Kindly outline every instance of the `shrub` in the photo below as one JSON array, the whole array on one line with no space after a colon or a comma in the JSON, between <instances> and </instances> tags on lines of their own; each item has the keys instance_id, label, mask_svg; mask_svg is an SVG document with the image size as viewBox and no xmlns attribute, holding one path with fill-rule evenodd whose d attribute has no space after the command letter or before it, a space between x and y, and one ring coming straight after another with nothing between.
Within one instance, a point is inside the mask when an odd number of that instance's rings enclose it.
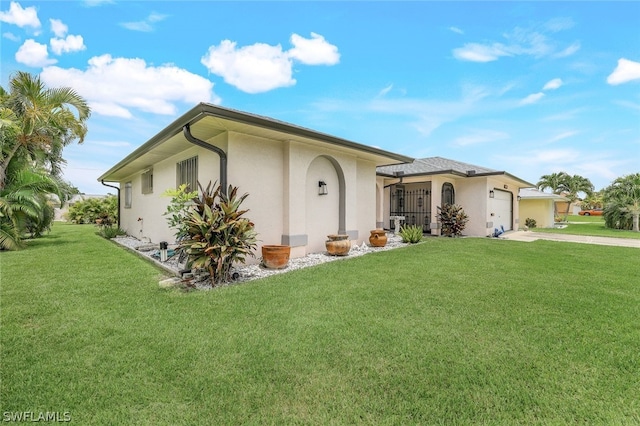
<instances>
[{"instance_id":1,"label":"shrub","mask_svg":"<svg viewBox=\"0 0 640 426\"><path fill-rule=\"evenodd\" d=\"M402 238L402 241L406 243L417 243L421 241L423 237L423 232L421 227L417 225L410 226L401 226L399 233Z\"/></svg>"},{"instance_id":2,"label":"shrub","mask_svg":"<svg viewBox=\"0 0 640 426\"><path fill-rule=\"evenodd\" d=\"M536 220L532 218L527 218L525 221L525 226L529 228L536 228L537 224Z\"/></svg>"},{"instance_id":3,"label":"shrub","mask_svg":"<svg viewBox=\"0 0 640 426\"><path fill-rule=\"evenodd\" d=\"M198 182L200 197L194 199L194 206L189 209L185 221L187 235L180 245L188 254L192 267L206 269L209 273L212 286L231 280L231 269L234 262L245 263L247 255L255 256L253 251L256 246L256 234L253 223L249 219L242 217L248 210L240 210L240 206L249 194L237 197L237 187L229 186L228 194L222 193L220 184L213 190L211 181L205 190Z\"/></svg>"},{"instance_id":4,"label":"shrub","mask_svg":"<svg viewBox=\"0 0 640 426\"><path fill-rule=\"evenodd\" d=\"M468 215L462 210L461 206L449 204L446 204L441 207L438 207L438 218L441 224L442 234L446 236L460 236L465 228L468 221Z\"/></svg>"},{"instance_id":5,"label":"shrub","mask_svg":"<svg viewBox=\"0 0 640 426\"><path fill-rule=\"evenodd\" d=\"M603 218L605 222L605 226L608 228L623 230L633 230L633 214L628 210L624 204L617 202L611 202L604 207L603 214Z\"/></svg>"},{"instance_id":6,"label":"shrub","mask_svg":"<svg viewBox=\"0 0 640 426\"><path fill-rule=\"evenodd\" d=\"M69 207L69 211L66 215L67 220L73 223L82 224L95 223L99 221L102 225L110 225L117 222L117 197L113 195L109 195L103 198L91 198L81 201L75 203Z\"/></svg>"},{"instance_id":7,"label":"shrub","mask_svg":"<svg viewBox=\"0 0 640 426\"><path fill-rule=\"evenodd\" d=\"M194 200L198 195L198 191L188 192L186 184L182 184L176 189L167 189L162 195L172 197L164 215L170 228L174 229L176 238L179 241L188 235L188 227L186 223L186 219L188 215L189 207L194 204Z\"/></svg>"},{"instance_id":8,"label":"shrub","mask_svg":"<svg viewBox=\"0 0 640 426\"><path fill-rule=\"evenodd\" d=\"M118 237L116 236L126 235L126 231L116 225L101 225L100 224L98 234L107 239Z\"/></svg>"}]
</instances>

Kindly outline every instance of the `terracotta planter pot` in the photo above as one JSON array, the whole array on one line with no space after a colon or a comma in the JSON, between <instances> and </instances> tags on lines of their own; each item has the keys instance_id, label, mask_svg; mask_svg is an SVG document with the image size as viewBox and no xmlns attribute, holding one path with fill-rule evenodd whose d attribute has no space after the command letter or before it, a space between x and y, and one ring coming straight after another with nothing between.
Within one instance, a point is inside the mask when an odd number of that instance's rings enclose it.
<instances>
[{"instance_id":1,"label":"terracotta planter pot","mask_svg":"<svg viewBox=\"0 0 640 426\"><path fill-rule=\"evenodd\" d=\"M328 236L329 239L325 243L328 254L331 255L343 256L348 255L351 247L351 243L348 239L348 235L339 235L333 234Z\"/></svg>"},{"instance_id":2,"label":"terracotta planter pot","mask_svg":"<svg viewBox=\"0 0 640 426\"><path fill-rule=\"evenodd\" d=\"M290 246L284 245L262 245L262 262L265 267L271 269L282 269L287 267L290 256Z\"/></svg>"},{"instance_id":3,"label":"terracotta planter pot","mask_svg":"<svg viewBox=\"0 0 640 426\"><path fill-rule=\"evenodd\" d=\"M386 244L388 239L386 233L387 232L382 229L378 229L374 230L370 230L371 234L369 238L369 241L372 247L384 247Z\"/></svg>"}]
</instances>

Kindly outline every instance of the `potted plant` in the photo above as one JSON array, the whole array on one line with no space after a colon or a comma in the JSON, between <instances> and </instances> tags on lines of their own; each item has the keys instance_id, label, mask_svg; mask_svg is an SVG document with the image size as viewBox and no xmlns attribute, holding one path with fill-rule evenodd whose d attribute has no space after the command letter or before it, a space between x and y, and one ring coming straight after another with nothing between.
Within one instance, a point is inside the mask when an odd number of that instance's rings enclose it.
<instances>
[{"instance_id":1,"label":"potted plant","mask_svg":"<svg viewBox=\"0 0 640 426\"><path fill-rule=\"evenodd\" d=\"M332 234L328 235L328 239L325 243L327 251L329 255L333 255L344 256L348 254L351 248L351 243L349 239L347 234Z\"/></svg>"},{"instance_id":2,"label":"potted plant","mask_svg":"<svg viewBox=\"0 0 640 426\"><path fill-rule=\"evenodd\" d=\"M369 238L370 245L374 247L384 247L386 244L388 239L386 233L387 232L383 229L377 229L369 231L371 234Z\"/></svg>"},{"instance_id":3,"label":"potted plant","mask_svg":"<svg viewBox=\"0 0 640 426\"><path fill-rule=\"evenodd\" d=\"M289 261L290 255L290 246L286 245L262 245L262 263L266 268L273 269L282 269L287 267Z\"/></svg>"}]
</instances>

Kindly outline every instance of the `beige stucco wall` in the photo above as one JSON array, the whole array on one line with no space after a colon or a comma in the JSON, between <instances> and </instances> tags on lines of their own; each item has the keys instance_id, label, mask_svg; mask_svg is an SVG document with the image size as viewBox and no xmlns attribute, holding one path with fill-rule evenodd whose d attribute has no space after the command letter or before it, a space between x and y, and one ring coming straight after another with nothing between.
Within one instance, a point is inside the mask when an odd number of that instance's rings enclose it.
<instances>
[{"instance_id":1,"label":"beige stucco wall","mask_svg":"<svg viewBox=\"0 0 640 426\"><path fill-rule=\"evenodd\" d=\"M487 211L488 199L487 179L480 177L478 178L459 179L453 184L456 191L456 204L460 205L468 216L469 220L463 233L464 235L483 236L488 235L487 229L488 215Z\"/></svg>"},{"instance_id":2,"label":"beige stucco wall","mask_svg":"<svg viewBox=\"0 0 640 426\"><path fill-rule=\"evenodd\" d=\"M520 221L520 226L524 228L526 219L529 218L536 220L536 226L540 228L550 228L554 226L554 216L553 205L554 201L549 199L522 199L519 204L520 209L519 213Z\"/></svg>"},{"instance_id":3,"label":"beige stucco wall","mask_svg":"<svg viewBox=\"0 0 640 426\"><path fill-rule=\"evenodd\" d=\"M224 133L208 141L228 152L228 183L239 188L239 194L250 193L242 206L250 210L245 216L254 221L259 241L254 262L259 261L261 244L288 244L292 246L292 257L324 251L326 236L340 231L350 234L353 244L360 244L368 238L370 229L376 229L376 187L375 164L357 157L343 150L293 141L278 141L237 133ZM166 241L174 243L174 231L168 228L164 215L170 198L161 195L166 189L176 187L176 165L179 161L198 155L198 179L205 186L210 181L219 181L219 157L213 152L195 146L153 165L154 189L153 194L141 194L141 173L136 173L121 182L122 217L121 226L131 235L155 242ZM132 182L132 208L124 208L125 184L128 180ZM318 180L326 181L328 189L328 195L318 195Z\"/></svg>"},{"instance_id":4,"label":"beige stucco wall","mask_svg":"<svg viewBox=\"0 0 640 426\"><path fill-rule=\"evenodd\" d=\"M175 242L174 231L169 228L166 219L163 215L170 201L170 197L161 195L167 188L176 188L176 164L181 161L198 155L198 179L205 188L209 181L215 181L219 179L219 158L213 153L194 146L177 155L171 157L152 166L153 170L153 192L149 194L141 194L141 173L137 173L122 181L120 194L122 215L121 220L121 226L130 235L155 242L166 241L170 243ZM124 200L125 194L124 185L127 181L132 181L132 204L130 209L126 209Z\"/></svg>"},{"instance_id":5,"label":"beige stucco wall","mask_svg":"<svg viewBox=\"0 0 640 426\"><path fill-rule=\"evenodd\" d=\"M445 183L450 183L454 186L455 198L455 203L461 206L469 218L464 234L472 236L487 236L492 234L494 230L494 223L491 208L491 200L488 193L493 188L511 192L513 199L513 206L512 229L518 229L518 204L516 200L518 188L498 178L484 176L455 178L450 176L438 175L422 176L407 177L402 180L403 184L408 185L421 182L431 182L431 209L432 213L431 234L436 236L441 234L437 221L438 207L442 205L442 188ZM384 199L382 205L383 211L377 214L383 218L385 226L389 223L390 199L390 188L384 188L382 192ZM400 183L398 178L379 178L383 182L378 184L383 187L392 183Z\"/></svg>"}]
</instances>

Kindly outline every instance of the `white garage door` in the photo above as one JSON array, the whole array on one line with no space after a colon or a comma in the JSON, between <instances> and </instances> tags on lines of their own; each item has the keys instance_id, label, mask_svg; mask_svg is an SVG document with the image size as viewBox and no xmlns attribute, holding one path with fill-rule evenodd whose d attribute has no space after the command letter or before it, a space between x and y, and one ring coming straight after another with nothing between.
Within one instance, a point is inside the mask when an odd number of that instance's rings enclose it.
<instances>
[{"instance_id":1,"label":"white garage door","mask_svg":"<svg viewBox=\"0 0 640 426\"><path fill-rule=\"evenodd\" d=\"M492 200L492 212L494 213L493 220L494 227L499 229L503 227L505 231L512 230L513 214L512 215L513 203L513 196L511 192L496 189L494 192L494 197Z\"/></svg>"}]
</instances>

